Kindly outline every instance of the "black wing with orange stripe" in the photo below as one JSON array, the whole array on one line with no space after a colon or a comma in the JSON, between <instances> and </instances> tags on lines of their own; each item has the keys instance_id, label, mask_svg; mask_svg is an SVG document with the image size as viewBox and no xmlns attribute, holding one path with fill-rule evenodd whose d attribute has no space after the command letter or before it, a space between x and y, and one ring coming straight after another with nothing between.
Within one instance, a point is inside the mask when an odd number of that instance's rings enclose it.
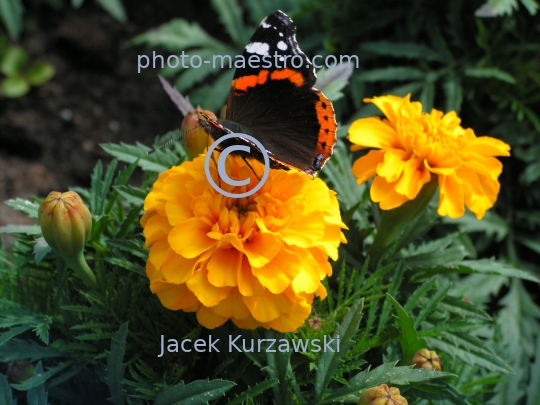
<instances>
[{"instance_id":1,"label":"black wing with orange stripe","mask_svg":"<svg viewBox=\"0 0 540 405\"><path fill-rule=\"evenodd\" d=\"M274 163L285 168L296 169L312 175L321 169L327 160L331 157L336 140L336 125L332 103L319 91L313 88L316 78L312 63L300 49L295 39L295 29L290 18L279 10L264 18L243 52L244 59L246 66L237 68L231 87L227 107L227 120L222 124L235 132L239 132L238 127L255 137L264 145ZM257 68L256 59L260 63Z\"/></svg>"}]
</instances>

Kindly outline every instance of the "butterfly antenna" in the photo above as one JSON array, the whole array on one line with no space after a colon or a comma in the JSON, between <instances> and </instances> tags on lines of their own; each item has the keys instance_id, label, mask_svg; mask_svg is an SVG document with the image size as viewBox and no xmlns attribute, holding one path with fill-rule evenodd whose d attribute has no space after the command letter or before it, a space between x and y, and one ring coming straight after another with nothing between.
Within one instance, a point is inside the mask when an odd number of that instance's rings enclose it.
<instances>
[{"instance_id":1,"label":"butterfly antenna","mask_svg":"<svg viewBox=\"0 0 540 405\"><path fill-rule=\"evenodd\" d=\"M183 136L193 130L197 129L198 128L193 128L183 133L180 133L180 135L172 138L164 143L154 148L147 152L147 156L148 155L168 146L177 140L181 140Z\"/></svg>"}]
</instances>

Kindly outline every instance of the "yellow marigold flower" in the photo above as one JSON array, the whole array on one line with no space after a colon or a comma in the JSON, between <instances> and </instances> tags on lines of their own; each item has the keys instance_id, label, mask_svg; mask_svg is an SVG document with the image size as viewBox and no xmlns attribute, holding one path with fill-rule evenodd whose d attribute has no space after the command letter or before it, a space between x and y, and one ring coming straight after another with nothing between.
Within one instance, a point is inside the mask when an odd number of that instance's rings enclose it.
<instances>
[{"instance_id":1,"label":"yellow marigold flower","mask_svg":"<svg viewBox=\"0 0 540 405\"><path fill-rule=\"evenodd\" d=\"M223 196L212 188L205 176L203 154L190 162L185 162L162 173L145 200L145 214L141 219L147 246L151 246L146 269L152 291L166 308L196 313L198 323L211 330L231 319L239 328L252 329L260 326L283 332L294 331L309 317L314 296L325 297L327 292L320 281L333 272L327 258L337 259L339 243L346 242L341 229L346 228L341 219L336 193L330 190L321 179L314 179L295 171L271 170L268 179L262 188L249 197L238 199ZM251 178L250 185L234 189L221 181L221 187L224 191L243 193L259 182L252 170L238 157L229 156L226 162L229 176L238 180ZM251 164L261 179L265 167L253 160ZM212 163L209 168L214 179L218 184L217 168Z\"/></svg>"},{"instance_id":2,"label":"yellow marigold flower","mask_svg":"<svg viewBox=\"0 0 540 405\"><path fill-rule=\"evenodd\" d=\"M363 100L374 104L386 115L385 120L375 117L360 119L352 123L349 132L349 139L353 144L352 151L364 148L376 148L354 162L352 170L359 185L375 176L370 192L372 200L379 203L382 210L391 210L416 197L424 184L428 183L433 175L437 175L440 193L438 211L441 216L457 218L464 214L466 205L480 220L484 215L486 210L494 206L500 187L498 178L502 171L502 164L494 156L509 156L510 146L497 139L485 136L477 137L471 128L464 129L460 125L461 121L454 111L445 114L433 108L430 114L422 113L422 105L418 102L411 102L410 95L403 98L394 96L384 96Z\"/></svg>"}]
</instances>

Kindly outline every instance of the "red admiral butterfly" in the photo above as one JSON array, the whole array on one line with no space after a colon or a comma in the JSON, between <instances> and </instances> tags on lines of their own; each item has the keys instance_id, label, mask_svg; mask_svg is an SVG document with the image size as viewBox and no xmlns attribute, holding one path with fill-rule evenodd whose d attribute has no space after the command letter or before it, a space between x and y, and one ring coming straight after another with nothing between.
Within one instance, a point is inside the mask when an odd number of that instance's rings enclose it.
<instances>
[{"instance_id":1,"label":"red admiral butterfly","mask_svg":"<svg viewBox=\"0 0 540 405\"><path fill-rule=\"evenodd\" d=\"M199 114L199 122L207 133L216 140L225 135L232 133L244 133L252 135L261 142L269 155L271 168L288 170L295 169L314 176L332 155L336 139L336 123L332 104L321 92L313 87L317 78L312 63L300 49L295 38L295 29L290 18L283 12L277 11L264 18L246 46L243 55L245 67L237 68L231 86L227 104L226 117L224 121L215 120L204 114ZM248 145L252 153L232 152L245 157L252 157L263 162L262 154L252 142L242 137L236 137L221 143L224 148L234 145ZM258 59L260 68L252 68Z\"/></svg>"}]
</instances>

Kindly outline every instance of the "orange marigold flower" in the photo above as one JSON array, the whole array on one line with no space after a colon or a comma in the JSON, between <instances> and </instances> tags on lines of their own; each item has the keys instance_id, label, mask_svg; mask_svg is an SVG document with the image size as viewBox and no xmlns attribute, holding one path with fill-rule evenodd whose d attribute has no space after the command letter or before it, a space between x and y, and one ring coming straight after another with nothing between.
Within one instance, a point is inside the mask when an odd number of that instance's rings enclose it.
<instances>
[{"instance_id":1,"label":"orange marigold flower","mask_svg":"<svg viewBox=\"0 0 540 405\"><path fill-rule=\"evenodd\" d=\"M231 319L239 328L252 329L260 326L286 332L295 331L310 315L312 301L315 295L324 298L327 292L320 281L333 272L327 258L337 259L339 243L346 242L341 229L345 227L341 219L336 193L330 190L321 179L314 179L295 171L271 170L268 179L262 188L249 197L237 199L221 195L212 188L205 176L203 154L191 162L187 161L162 173L145 200L145 214L141 219L147 246L151 246L146 268L151 291L157 295L164 306L170 309L196 313L198 323L211 330ZM250 185L234 189L221 181L221 186L225 191L242 193L259 184L255 174L239 157L229 156L227 160L227 173L238 180L251 178ZM251 165L261 179L264 168L262 164L251 160ZM210 164L210 171L218 184L216 165Z\"/></svg>"},{"instance_id":2,"label":"orange marigold flower","mask_svg":"<svg viewBox=\"0 0 540 405\"><path fill-rule=\"evenodd\" d=\"M464 214L466 205L480 220L484 215L486 210L494 206L500 187L498 178L502 171L502 163L494 156L509 156L510 146L500 140L485 136L477 137L472 129L459 126L461 121L453 110L446 114L432 108L431 114L423 113L420 102L411 102L410 95L403 98L394 96L384 96L363 100L375 104L387 117L383 119L376 117L360 119L352 123L349 130L349 139L355 145L350 149L375 148L354 163L352 170L359 185L375 176L370 192L372 200L380 203L380 209L387 210L399 207L404 203L415 198L423 186L430 181L432 175L438 176L440 194L438 212L442 216L457 218Z\"/></svg>"}]
</instances>

